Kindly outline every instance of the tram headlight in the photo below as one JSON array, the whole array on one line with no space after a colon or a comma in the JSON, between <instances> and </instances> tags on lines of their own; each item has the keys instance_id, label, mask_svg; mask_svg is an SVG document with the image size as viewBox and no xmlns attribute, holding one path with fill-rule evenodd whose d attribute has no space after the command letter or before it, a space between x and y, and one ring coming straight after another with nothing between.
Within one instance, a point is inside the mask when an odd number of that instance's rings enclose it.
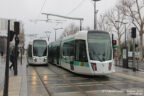
<instances>
[{"instance_id":1,"label":"tram headlight","mask_svg":"<svg viewBox=\"0 0 144 96\"><path fill-rule=\"evenodd\" d=\"M91 63L92 69L95 71L97 71L97 67L96 63Z\"/></svg>"},{"instance_id":2,"label":"tram headlight","mask_svg":"<svg viewBox=\"0 0 144 96\"><path fill-rule=\"evenodd\" d=\"M44 62L48 61L47 60L47 58L44 58Z\"/></svg>"},{"instance_id":3,"label":"tram headlight","mask_svg":"<svg viewBox=\"0 0 144 96\"><path fill-rule=\"evenodd\" d=\"M37 59L35 58L33 58L34 62L37 62Z\"/></svg>"},{"instance_id":4,"label":"tram headlight","mask_svg":"<svg viewBox=\"0 0 144 96\"><path fill-rule=\"evenodd\" d=\"M108 69L111 70L112 65L111 61L108 66Z\"/></svg>"}]
</instances>

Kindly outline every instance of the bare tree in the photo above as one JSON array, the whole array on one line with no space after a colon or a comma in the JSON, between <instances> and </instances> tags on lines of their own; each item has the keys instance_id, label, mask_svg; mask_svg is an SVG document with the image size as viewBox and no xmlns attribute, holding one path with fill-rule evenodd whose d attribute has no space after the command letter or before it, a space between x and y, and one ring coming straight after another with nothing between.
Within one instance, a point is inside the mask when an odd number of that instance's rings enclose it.
<instances>
[{"instance_id":1,"label":"bare tree","mask_svg":"<svg viewBox=\"0 0 144 96\"><path fill-rule=\"evenodd\" d=\"M120 6L118 5L116 5L116 7L108 12L106 13L106 17L107 17L110 23L113 27L118 36L118 40L119 52L120 56L121 54L121 40L122 36L124 33L124 25L121 23L120 22L125 22L125 15L121 13L121 11L119 9ZM118 22L116 22L117 20Z\"/></svg>"},{"instance_id":2,"label":"bare tree","mask_svg":"<svg viewBox=\"0 0 144 96\"><path fill-rule=\"evenodd\" d=\"M142 0L120 0L120 3L118 4L121 4L121 8L120 9L123 13L125 16L129 17L129 18L133 24L137 29L139 33L140 39L140 50L141 56L140 56L142 61L143 57L143 37L144 29L143 31L144 25L144 16L142 12L144 12L144 4L142 4Z\"/></svg>"},{"instance_id":3,"label":"bare tree","mask_svg":"<svg viewBox=\"0 0 144 96\"><path fill-rule=\"evenodd\" d=\"M98 28L99 30L103 30L109 32L113 31L112 30L112 25L110 23L109 19L107 18L107 14L100 15L100 18L98 20Z\"/></svg>"},{"instance_id":4,"label":"bare tree","mask_svg":"<svg viewBox=\"0 0 144 96\"><path fill-rule=\"evenodd\" d=\"M80 26L75 25L77 24L72 23L71 24L67 26L64 30L64 31L60 37L59 39L61 39L74 34L78 32L80 30L79 27ZM83 30L90 30L90 27L88 26L84 27L83 26Z\"/></svg>"},{"instance_id":5,"label":"bare tree","mask_svg":"<svg viewBox=\"0 0 144 96\"><path fill-rule=\"evenodd\" d=\"M73 23L72 23L67 27L65 28L63 33L60 37L60 39L61 39L68 36L72 35L79 31L79 27L77 26Z\"/></svg>"}]
</instances>

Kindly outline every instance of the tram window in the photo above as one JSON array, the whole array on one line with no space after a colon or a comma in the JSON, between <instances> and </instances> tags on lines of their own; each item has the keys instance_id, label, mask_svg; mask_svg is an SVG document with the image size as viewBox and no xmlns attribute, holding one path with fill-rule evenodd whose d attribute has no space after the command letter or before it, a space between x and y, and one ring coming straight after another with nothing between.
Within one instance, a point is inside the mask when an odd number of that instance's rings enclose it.
<instances>
[{"instance_id":1,"label":"tram window","mask_svg":"<svg viewBox=\"0 0 144 96\"><path fill-rule=\"evenodd\" d=\"M70 42L68 42L64 43L63 48L63 56L74 56L74 41Z\"/></svg>"},{"instance_id":2,"label":"tram window","mask_svg":"<svg viewBox=\"0 0 144 96\"><path fill-rule=\"evenodd\" d=\"M32 57L32 45L29 45L28 50L28 56L31 57Z\"/></svg>"},{"instance_id":3,"label":"tram window","mask_svg":"<svg viewBox=\"0 0 144 96\"><path fill-rule=\"evenodd\" d=\"M49 48L48 53L50 58L52 58L53 54L52 46L49 46Z\"/></svg>"},{"instance_id":4,"label":"tram window","mask_svg":"<svg viewBox=\"0 0 144 96\"><path fill-rule=\"evenodd\" d=\"M84 40L78 40L77 39L75 48L76 50L76 55L75 53L76 57L75 55L77 61L86 62L88 61L87 57L86 48L86 44Z\"/></svg>"},{"instance_id":5,"label":"tram window","mask_svg":"<svg viewBox=\"0 0 144 96\"><path fill-rule=\"evenodd\" d=\"M59 49L60 51L60 46L57 46L56 50L57 58L60 57L60 52Z\"/></svg>"}]
</instances>

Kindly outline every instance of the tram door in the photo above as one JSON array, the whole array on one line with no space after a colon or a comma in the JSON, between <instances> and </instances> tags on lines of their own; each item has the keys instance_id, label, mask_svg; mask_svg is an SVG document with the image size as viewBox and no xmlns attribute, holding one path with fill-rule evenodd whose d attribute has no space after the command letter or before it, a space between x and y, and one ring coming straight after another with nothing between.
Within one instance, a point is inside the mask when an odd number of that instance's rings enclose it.
<instances>
[{"instance_id":1,"label":"tram door","mask_svg":"<svg viewBox=\"0 0 144 96\"><path fill-rule=\"evenodd\" d=\"M87 56L86 49L86 45L85 40L76 40L75 47L75 58L76 62L87 62L88 61Z\"/></svg>"},{"instance_id":2,"label":"tram door","mask_svg":"<svg viewBox=\"0 0 144 96\"><path fill-rule=\"evenodd\" d=\"M74 70L74 41L69 41L71 42L65 42L63 46L63 58L65 59L66 63L69 63L71 65L69 66L71 70Z\"/></svg>"}]
</instances>

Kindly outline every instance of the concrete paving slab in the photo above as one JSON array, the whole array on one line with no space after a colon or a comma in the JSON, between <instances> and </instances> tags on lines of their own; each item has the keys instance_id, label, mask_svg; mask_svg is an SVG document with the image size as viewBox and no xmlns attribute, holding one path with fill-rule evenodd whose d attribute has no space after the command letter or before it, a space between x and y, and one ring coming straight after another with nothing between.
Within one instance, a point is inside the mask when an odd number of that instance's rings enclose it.
<instances>
[{"instance_id":1,"label":"concrete paving slab","mask_svg":"<svg viewBox=\"0 0 144 96\"><path fill-rule=\"evenodd\" d=\"M128 96L123 92L125 91L117 90L101 90L99 91L95 90L93 91L87 91L88 96Z\"/></svg>"},{"instance_id":2,"label":"concrete paving slab","mask_svg":"<svg viewBox=\"0 0 144 96\"><path fill-rule=\"evenodd\" d=\"M10 77L9 80L9 96L20 96L20 92L22 83L22 77L20 76L12 76L14 77ZM0 96L3 96L3 89L0 93Z\"/></svg>"},{"instance_id":3,"label":"concrete paving slab","mask_svg":"<svg viewBox=\"0 0 144 96\"><path fill-rule=\"evenodd\" d=\"M53 96L87 96L87 95L77 92L65 92L61 93L53 93Z\"/></svg>"},{"instance_id":4,"label":"concrete paving slab","mask_svg":"<svg viewBox=\"0 0 144 96\"><path fill-rule=\"evenodd\" d=\"M135 80L135 81L144 82L144 78L132 76L133 75L128 75L121 73L119 73L115 72L117 73L112 73L112 75L114 75L128 79Z\"/></svg>"}]
</instances>

